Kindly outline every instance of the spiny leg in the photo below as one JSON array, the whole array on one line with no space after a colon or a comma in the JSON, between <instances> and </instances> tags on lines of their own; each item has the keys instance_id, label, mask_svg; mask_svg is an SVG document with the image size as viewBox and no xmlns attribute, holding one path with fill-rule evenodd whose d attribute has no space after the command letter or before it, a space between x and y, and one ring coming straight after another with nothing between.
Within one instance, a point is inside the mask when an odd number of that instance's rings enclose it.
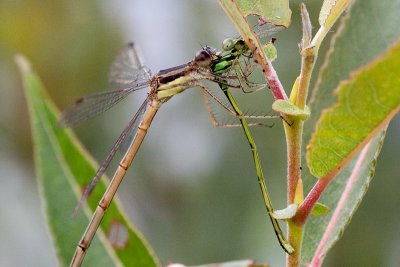
<instances>
[{"instance_id":1,"label":"spiny leg","mask_svg":"<svg viewBox=\"0 0 400 267\"><path fill-rule=\"evenodd\" d=\"M242 124L239 123L235 124L228 124L219 122L214 112L210 103L210 97L209 99L208 94L205 90L201 90L201 93L204 99L205 104L207 108L207 110L210 116L211 121L216 128L227 128L242 127ZM267 126L260 123L252 123L248 125L251 126Z\"/></svg>"},{"instance_id":2,"label":"spiny leg","mask_svg":"<svg viewBox=\"0 0 400 267\"><path fill-rule=\"evenodd\" d=\"M227 71L228 74L222 79L235 79L239 81L239 86L228 86L231 88L239 88L245 93L250 93L255 92L262 89L266 87L266 85L253 82L248 80L248 77L252 74L254 70L254 66L250 63L251 56L245 56L242 62L241 57L237 57L232 63L230 67ZM243 64L246 65L243 70Z\"/></svg>"},{"instance_id":3,"label":"spiny leg","mask_svg":"<svg viewBox=\"0 0 400 267\"><path fill-rule=\"evenodd\" d=\"M225 128L242 127L242 123L232 124L228 124L219 122L212 107L210 99L212 99L215 101L228 112L228 114L239 119L242 118L259 119L263 119L276 118L280 116L255 115L239 115L227 104L223 102L220 98L216 96L203 86L199 85L201 88L201 93L202 95L213 125L218 128ZM262 123L248 123L248 126L261 126L272 127L273 125Z\"/></svg>"}]
</instances>

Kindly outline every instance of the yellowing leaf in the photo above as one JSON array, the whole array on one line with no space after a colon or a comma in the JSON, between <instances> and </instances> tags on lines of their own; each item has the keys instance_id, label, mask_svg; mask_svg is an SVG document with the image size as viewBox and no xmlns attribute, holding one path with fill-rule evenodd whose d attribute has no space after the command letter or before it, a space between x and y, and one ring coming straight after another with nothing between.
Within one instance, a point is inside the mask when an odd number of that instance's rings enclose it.
<instances>
[{"instance_id":1,"label":"yellowing leaf","mask_svg":"<svg viewBox=\"0 0 400 267\"><path fill-rule=\"evenodd\" d=\"M274 102L272 106L272 109L277 112L293 116L298 117L302 120L306 120L309 116L310 115L310 111L308 107L306 105L304 110L299 108L298 107L287 100L281 100L279 99Z\"/></svg>"},{"instance_id":2,"label":"yellowing leaf","mask_svg":"<svg viewBox=\"0 0 400 267\"><path fill-rule=\"evenodd\" d=\"M314 134L308 146L307 157L307 162L310 169L311 173L317 177L323 177L333 171L335 172L340 169L381 129L388 123L399 110L400 106L400 42L396 42L396 44L390 48L388 52L367 66L361 69L346 82L341 84L337 90L339 98L338 103L324 112L321 117Z\"/></svg>"},{"instance_id":3,"label":"yellowing leaf","mask_svg":"<svg viewBox=\"0 0 400 267\"><path fill-rule=\"evenodd\" d=\"M346 8L350 5L353 0L325 0L321 9L319 17L319 25L327 28L330 28L340 16Z\"/></svg>"},{"instance_id":4,"label":"yellowing leaf","mask_svg":"<svg viewBox=\"0 0 400 267\"><path fill-rule=\"evenodd\" d=\"M238 6L242 12L244 16L253 15L258 15L264 20L273 24L277 25L281 25L287 27L290 25L291 17L291 11L289 7L289 1L287 0L236 0Z\"/></svg>"},{"instance_id":5,"label":"yellowing leaf","mask_svg":"<svg viewBox=\"0 0 400 267\"><path fill-rule=\"evenodd\" d=\"M247 21L246 14L240 9L238 4L234 1L230 0L219 0L220 4L233 22L248 47L253 53L254 58L258 63L263 70L264 74L268 84L272 78L277 76L275 72L272 68L271 63L267 58L260 43L258 36L254 33L252 28ZM276 99L287 99L286 93L283 89L283 87L278 79L274 79L273 87L271 84L271 90L273 94Z\"/></svg>"}]
</instances>

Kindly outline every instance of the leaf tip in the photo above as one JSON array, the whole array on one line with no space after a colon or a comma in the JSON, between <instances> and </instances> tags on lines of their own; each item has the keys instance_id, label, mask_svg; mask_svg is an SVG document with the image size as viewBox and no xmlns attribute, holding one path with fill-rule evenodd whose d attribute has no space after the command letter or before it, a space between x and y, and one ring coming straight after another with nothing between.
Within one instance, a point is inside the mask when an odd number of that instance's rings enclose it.
<instances>
[{"instance_id":1,"label":"leaf tip","mask_svg":"<svg viewBox=\"0 0 400 267\"><path fill-rule=\"evenodd\" d=\"M21 72L22 73L24 74L30 72L31 68L30 62L26 59L26 57L21 54L15 54L14 56L14 60L18 66Z\"/></svg>"},{"instance_id":2,"label":"leaf tip","mask_svg":"<svg viewBox=\"0 0 400 267\"><path fill-rule=\"evenodd\" d=\"M272 214L273 217L278 220L288 220L294 217L296 213L299 205L297 204L290 204L290 205L283 209L279 210L275 210Z\"/></svg>"}]
</instances>

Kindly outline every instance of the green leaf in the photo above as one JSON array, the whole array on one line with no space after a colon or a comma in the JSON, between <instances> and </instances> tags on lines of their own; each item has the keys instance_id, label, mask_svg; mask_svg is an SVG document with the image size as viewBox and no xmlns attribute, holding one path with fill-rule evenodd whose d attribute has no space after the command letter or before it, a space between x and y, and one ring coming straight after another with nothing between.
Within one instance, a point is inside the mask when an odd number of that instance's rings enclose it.
<instances>
[{"instance_id":1,"label":"green leaf","mask_svg":"<svg viewBox=\"0 0 400 267\"><path fill-rule=\"evenodd\" d=\"M313 208L311 212L312 215L315 216L323 216L327 214L330 210L327 206L321 203L316 203Z\"/></svg>"},{"instance_id":2,"label":"green leaf","mask_svg":"<svg viewBox=\"0 0 400 267\"><path fill-rule=\"evenodd\" d=\"M58 128L57 123L59 113L45 92L39 79L31 69L26 59L17 55L16 60L21 71L30 117L34 147L34 157L39 187L44 211L59 261L60 266L68 265L80 238L102 193L105 189L105 180L100 183L89 200L83 207L84 212L80 212L75 218L71 216L85 185L95 173L97 167L93 160L86 153L70 131ZM122 211L120 205L116 205L115 200L108 210L85 258L84 265L91 266L113 266L122 264L128 266L157 266L157 261L148 245L128 221L126 216ZM119 234L119 240L110 243L109 235Z\"/></svg>"},{"instance_id":3,"label":"green leaf","mask_svg":"<svg viewBox=\"0 0 400 267\"><path fill-rule=\"evenodd\" d=\"M309 105L312 111L311 116L305 123L303 143L308 143L317 121L323 110L333 105L338 100L333 93L341 81L348 79L350 73L365 66L387 50L389 46L400 37L400 18L397 11L400 7L400 3L396 1L384 0L380 1L368 0L356 1L350 11L341 21L340 27L336 29L336 33L320 73ZM374 174L377 158L379 154L385 134L385 129L382 129L369 143L363 151L346 165L336 177L332 180L319 201L330 207L333 211L322 217L309 217L305 227L302 251L302 263L321 262L329 250L340 237L362 199ZM303 180L306 191L310 189L316 181L306 168L303 168ZM338 206L341 199L343 204Z\"/></svg>"},{"instance_id":4,"label":"green leaf","mask_svg":"<svg viewBox=\"0 0 400 267\"><path fill-rule=\"evenodd\" d=\"M220 5L222 6L226 13L230 18L241 35L246 41L247 37L249 39L253 41L251 42L258 43L259 41L257 37L256 37L247 21L246 16L240 9L238 4L236 2L228 0L219 0ZM258 46L261 47L260 43Z\"/></svg>"},{"instance_id":5,"label":"green leaf","mask_svg":"<svg viewBox=\"0 0 400 267\"><path fill-rule=\"evenodd\" d=\"M258 43L258 39L255 36L252 30L247 21L247 16L250 14L257 15L264 19L264 20L276 25L279 25L287 27L290 25L291 13L287 0L275 1L239 1L223 0L219 0L220 4L233 22L241 35L243 37L246 39L251 39L253 43ZM278 14L287 13L287 16L282 17ZM271 13L271 10L275 10L276 13ZM261 50L261 46L258 44L258 46Z\"/></svg>"},{"instance_id":6,"label":"green leaf","mask_svg":"<svg viewBox=\"0 0 400 267\"><path fill-rule=\"evenodd\" d=\"M306 105L304 110L299 108L298 107L287 100L281 100L279 99L273 102L272 108L274 111L288 115L297 117L301 119L302 120L306 120L310 115L310 111L308 107Z\"/></svg>"},{"instance_id":7,"label":"green leaf","mask_svg":"<svg viewBox=\"0 0 400 267\"><path fill-rule=\"evenodd\" d=\"M311 173L318 177L322 177L326 175L334 169L340 169L368 142L384 127L385 127L399 110L400 106L400 61L400 42L397 42L385 55L366 67L361 69L355 74L353 74L351 79L338 87L338 102L332 107L324 111L308 146L307 159Z\"/></svg>"},{"instance_id":8,"label":"green leaf","mask_svg":"<svg viewBox=\"0 0 400 267\"><path fill-rule=\"evenodd\" d=\"M277 59L277 55L278 56L276 47L274 46L272 42L270 42L263 46L264 55L265 54L268 59L272 62Z\"/></svg>"},{"instance_id":9,"label":"green leaf","mask_svg":"<svg viewBox=\"0 0 400 267\"><path fill-rule=\"evenodd\" d=\"M264 50L260 43L258 36L254 33L252 28L248 22L246 16L235 1L229 0L219 0L220 4L226 13L230 18L239 32L248 47L253 53L254 61L258 62L263 71L267 83L271 85L271 90L273 94L276 99L287 99L286 93L283 89L282 85L278 79L274 69L272 68L271 63L264 52ZM280 1L274 1L278 3Z\"/></svg>"},{"instance_id":10,"label":"green leaf","mask_svg":"<svg viewBox=\"0 0 400 267\"><path fill-rule=\"evenodd\" d=\"M255 15L260 16L264 20L273 24L285 26L286 28L290 25L291 19L291 11L289 7L289 0L250 0L252 1L246 0L237 0L235 1L242 12L244 16Z\"/></svg>"}]
</instances>

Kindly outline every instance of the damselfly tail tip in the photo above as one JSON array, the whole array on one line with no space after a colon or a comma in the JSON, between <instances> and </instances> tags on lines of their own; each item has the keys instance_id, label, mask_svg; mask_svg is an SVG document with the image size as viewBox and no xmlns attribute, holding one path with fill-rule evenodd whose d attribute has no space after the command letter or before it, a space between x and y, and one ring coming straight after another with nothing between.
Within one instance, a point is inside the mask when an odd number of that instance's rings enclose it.
<instances>
[{"instance_id":1,"label":"damselfly tail tip","mask_svg":"<svg viewBox=\"0 0 400 267\"><path fill-rule=\"evenodd\" d=\"M82 204L81 205L81 200L75 207L72 213L71 214L71 218L74 218L72 219L76 218L77 215L80 209Z\"/></svg>"},{"instance_id":2,"label":"damselfly tail tip","mask_svg":"<svg viewBox=\"0 0 400 267\"><path fill-rule=\"evenodd\" d=\"M66 115L68 114L64 111L61 115L57 123L57 127L60 128L67 128L72 126L76 124L72 123L71 119L68 117L71 117Z\"/></svg>"},{"instance_id":3,"label":"damselfly tail tip","mask_svg":"<svg viewBox=\"0 0 400 267\"><path fill-rule=\"evenodd\" d=\"M80 210L83 204L87 199L91 192L92 192L93 189L94 188L89 185L84 190L78 203L75 207L73 212L72 213L71 217L74 219Z\"/></svg>"},{"instance_id":4,"label":"damselfly tail tip","mask_svg":"<svg viewBox=\"0 0 400 267\"><path fill-rule=\"evenodd\" d=\"M57 127L60 128L67 128L69 125L65 117L64 113L62 113L58 121L57 122Z\"/></svg>"},{"instance_id":5,"label":"damselfly tail tip","mask_svg":"<svg viewBox=\"0 0 400 267\"><path fill-rule=\"evenodd\" d=\"M86 195L85 197L85 192L81 197L79 201L75 207L71 215L72 218L75 218L80 210L84 202L86 201L87 197Z\"/></svg>"},{"instance_id":6,"label":"damselfly tail tip","mask_svg":"<svg viewBox=\"0 0 400 267\"><path fill-rule=\"evenodd\" d=\"M58 129L59 128L62 129L60 128L65 128L66 127L65 123L61 120L59 120L56 125Z\"/></svg>"}]
</instances>

